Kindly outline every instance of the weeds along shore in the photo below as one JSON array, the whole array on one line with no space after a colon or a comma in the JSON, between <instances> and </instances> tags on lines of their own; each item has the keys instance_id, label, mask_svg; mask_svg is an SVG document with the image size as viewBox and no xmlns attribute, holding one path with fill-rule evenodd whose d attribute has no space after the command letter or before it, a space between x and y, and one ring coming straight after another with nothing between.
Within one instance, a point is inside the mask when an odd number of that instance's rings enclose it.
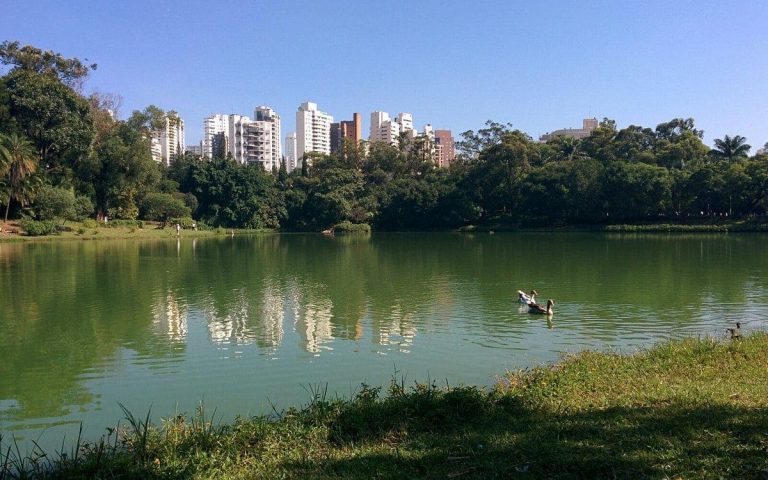
<instances>
[{"instance_id":1,"label":"weeds along shore","mask_svg":"<svg viewBox=\"0 0 768 480\"><path fill-rule=\"evenodd\" d=\"M190 416L176 416L151 425L148 414L125 411L125 419L96 443L78 442L66 455L41 452L22 454L7 437L0 439L0 480L15 478L215 479L256 478L483 478L766 478L768 463L768 334L758 333L737 340L687 339L670 341L630 355L588 351L566 357L557 363L500 375L494 388L413 383L394 378L388 387L360 386L353 398L331 398L322 386L312 390L308 404L263 417L241 418L223 425L202 408Z\"/></svg>"}]
</instances>

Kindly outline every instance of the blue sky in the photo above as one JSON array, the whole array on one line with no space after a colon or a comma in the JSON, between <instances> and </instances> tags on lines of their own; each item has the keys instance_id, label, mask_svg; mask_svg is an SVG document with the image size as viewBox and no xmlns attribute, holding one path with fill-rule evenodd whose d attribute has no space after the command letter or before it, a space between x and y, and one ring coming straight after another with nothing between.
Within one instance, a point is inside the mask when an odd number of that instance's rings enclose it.
<instances>
[{"instance_id":1,"label":"blue sky","mask_svg":"<svg viewBox=\"0 0 768 480\"><path fill-rule=\"evenodd\" d=\"M556 128L579 127L584 116L615 118L620 128L632 124L652 127L676 117L694 117L708 144L726 134L746 136L754 151L768 141L768 1L490 1L300 1L282 0L182 1L0 0L0 40L13 40L99 63L84 88L122 95L121 118L150 104L178 111L186 123L188 145L201 139L203 118L213 113L239 113L252 116L255 105L271 105L282 117L283 133L293 131L298 104L309 99L339 120L361 111L366 135L371 111L411 112L419 129L426 123L458 132L481 128L487 119L510 123L535 137Z\"/></svg>"}]
</instances>

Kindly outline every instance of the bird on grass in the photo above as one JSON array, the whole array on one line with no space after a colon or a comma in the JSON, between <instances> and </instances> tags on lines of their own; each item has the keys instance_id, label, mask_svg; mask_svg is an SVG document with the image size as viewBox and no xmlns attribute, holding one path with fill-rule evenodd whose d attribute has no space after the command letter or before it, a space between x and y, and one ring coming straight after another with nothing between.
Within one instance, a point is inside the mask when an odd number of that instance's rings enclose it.
<instances>
[{"instance_id":1,"label":"bird on grass","mask_svg":"<svg viewBox=\"0 0 768 480\"><path fill-rule=\"evenodd\" d=\"M734 328L727 328L726 330L730 336L730 339L740 339L741 337L741 324L740 322L736 322L736 327Z\"/></svg>"}]
</instances>

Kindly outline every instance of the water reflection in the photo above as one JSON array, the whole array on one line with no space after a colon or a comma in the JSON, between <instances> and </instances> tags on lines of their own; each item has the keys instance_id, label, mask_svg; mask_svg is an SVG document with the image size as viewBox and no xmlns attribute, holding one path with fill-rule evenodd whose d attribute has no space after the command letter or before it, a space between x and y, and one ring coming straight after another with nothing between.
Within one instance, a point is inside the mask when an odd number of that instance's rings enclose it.
<instances>
[{"instance_id":1,"label":"water reflection","mask_svg":"<svg viewBox=\"0 0 768 480\"><path fill-rule=\"evenodd\" d=\"M153 242L80 242L24 245L0 244L0 428L21 432L31 423L77 421L107 409L125 396L178 399L216 389L248 398L279 390L283 385L316 382L337 375L355 383L373 372L411 366L420 374L440 369L455 382L484 383L505 368L556 359L560 352L584 348L630 348L678 334L718 334L739 320L747 333L767 317L768 263L762 235L665 236L661 235L474 235L423 234L333 238L308 235L239 237ZM552 320L528 315L516 302L516 290L534 288L557 301ZM149 386L157 376L158 387Z\"/></svg>"},{"instance_id":2,"label":"water reflection","mask_svg":"<svg viewBox=\"0 0 768 480\"><path fill-rule=\"evenodd\" d=\"M152 307L153 325L158 335L165 336L173 343L182 343L186 341L188 330L188 310L186 305L182 304L176 296L169 289L164 296L159 295Z\"/></svg>"}]
</instances>

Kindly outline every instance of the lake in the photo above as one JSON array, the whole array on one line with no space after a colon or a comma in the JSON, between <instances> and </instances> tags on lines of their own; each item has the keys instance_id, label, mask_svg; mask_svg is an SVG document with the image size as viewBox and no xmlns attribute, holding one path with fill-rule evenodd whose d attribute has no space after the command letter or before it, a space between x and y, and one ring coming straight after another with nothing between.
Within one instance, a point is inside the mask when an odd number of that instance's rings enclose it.
<instances>
[{"instance_id":1,"label":"lake","mask_svg":"<svg viewBox=\"0 0 768 480\"><path fill-rule=\"evenodd\" d=\"M96 439L123 417L119 402L139 417L151 410L154 419L192 412L201 403L221 421L305 404L317 388L346 397L362 384L387 385L391 379L452 384L492 385L505 370L531 367L582 349L632 351L669 337L709 335L724 337L726 328L741 320L745 330L763 328L768 312L768 260L765 234L664 235L577 233L476 234L424 233L334 237L286 234L158 241L68 241L44 243L0 243L0 430L6 442L13 435L24 448L34 440L47 449L74 442L81 421L86 439ZM517 302L517 289L534 289L556 302L553 319L528 314Z\"/></svg>"}]
</instances>

